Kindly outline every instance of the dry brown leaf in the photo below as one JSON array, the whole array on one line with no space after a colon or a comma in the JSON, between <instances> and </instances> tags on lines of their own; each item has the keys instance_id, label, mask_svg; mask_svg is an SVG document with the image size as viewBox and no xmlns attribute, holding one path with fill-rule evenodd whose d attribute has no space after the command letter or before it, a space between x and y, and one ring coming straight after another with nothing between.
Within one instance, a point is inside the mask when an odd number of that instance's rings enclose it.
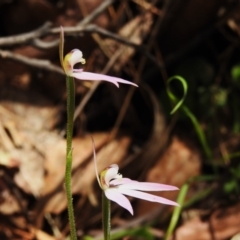
<instances>
[{"instance_id":1,"label":"dry brown leaf","mask_svg":"<svg viewBox=\"0 0 240 240\"><path fill-rule=\"evenodd\" d=\"M231 207L219 209L213 213L208 221L203 221L198 217L194 218L187 222L176 230L176 234L174 239L179 240L183 239L188 240L193 240L191 239L198 240L222 240L227 239L231 237L240 231L240 204Z\"/></svg>"},{"instance_id":2,"label":"dry brown leaf","mask_svg":"<svg viewBox=\"0 0 240 240\"><path fill-rule=\"evenodd\" d=\"M200 172L201 161L200 160L200 155L196 149L188 146L182 141L178 137L173 137L172 141L170 145L164 154L150 170L147 176L146 181L150 182L154 182L172 185L180 187L191 177L198 175ZM140 201L138 207L138 213L143 214L163 206L156 203L148 202L144 201ZM155 194L175 201L178 194L178 191L168 191L170 192L153 193Z\"/></svg>"},{"instance_id":3,"label":"dry brown leaf","mask_svg":"<svg viewBox=\"0 0 240 240\"><path fill-rule=\"evenodd\" d=\"M43 162L43 158L37 151L33 150L18 150L16 149L12 151L12 154L16 160L17 158L20 164L19 167L19 172L14 176L14 180L19 187L27 193L31 193L35 196L39 196L40 192L44 185L44 175Z\"/></svg>"},{"instance_id":4,"label":"dry brown leaf","mask_svg":"<svg viewBox=\"0 0 240 240\"><path fill-rule=\"evenodd\" d=\"M6 166L15 166L19 167L19 172L14 176L14 180L21 189L26 192L38 196L42 189L44 182L44 172L43 163L45 151L45 144L51 140L56 134L48 131L57 123L58 119L56 116L60 108L54 106L43 96L33 92L12 88L6 90L8 98L1 100L0 116L1 120L0 132L2 133L0 137L1 143L0 147L1 147L6 151L0 150L1 158L0 162ZM61 138L58 136L57 141ZM28 104L29 101L32 105Z\"/></svg>"},{"instance_id":5,"label":"dry brown leaf","mask_svg":"<svg viewBox=\"0 0 240 240\"><path fill-rule=\"evenodd\" d=\"M10 193L8 189L3 189L5 190L1 191L1 198L0 211L2 214L9 215L14 213L18 213L21 209L15 197Z\"/></svg>"},{"instance_id":6,"label":"dry brown leaf","mask_svg":"<svg viewBox=\"0 0 240 240\"><path fill-rule=\"evenodd\" d=\"M35 231L36 239L39 240L56 240L59 238L54 237L39 229L36 229Z\"/></svg>"},{"instance_id":7,"label":"dry brown leaf","mask_svg":"<svg viewBox=\"0 0 240 240\"><path fill-rule=\"evenodd\" d=\"M15 100L1 100L1 104L0 115L4 124L10 129L14 127L14 132L13 137L16 136L16 131L18 130L20 135L17 137L21 139L21 132L24 131L24 132L28 131L32 134L37 134L43 130L50 130L57 124L59 120L58 115L59 111L59 107L54 106L46 99L42 95L35 92L22 91L18 89L9 90L9 94L8 92L10 98L15 98ZM19 142L21 140L17 139L15 141ZM32 102L31 106L28 102ZM24 143L23 139L21 143Z\"/></svg>"},{"instance_id":8,"label":"dry brown leaf","mask_svg":"<svg viewBox=\"0 0 240 240\"><path fill-rule=\"evenodd\" d=\"M123 26L119 32L119 35L128 39L129 41L138 45L141 45L143 41L151 29L152 21L153 23L153 18L152 14L148 12L146 14L139 16L136 17L130 21L124 26ZM129 60L133 55L135 53L135 49L119 43L111 39L107 39L106 41L106 45L114 52L118 52L120 56L119 57L117 62L113 66L116 71L119 71Z\"/></svg>"},{"instance_id":9,"label":"dry brown leaf","mask_svg":"<svg viewBox=\"0 0 240 240\"><path fill-rule=\"evenodd\" d=\"M238 233L231 238L231 240L240 240L240 232Z\"/></svg>"},{"instance_id":10,"label":"dry brown leaf","mask_svg":"<svg viewBox=\"0 0 240 240\"><path fill-rule=\"evenodd\" d=\"M51 151L50 146L54 150L53 146L57 146L61 143L64 150L65 148L64 140L57 134L53 132L43 131L39 133L27 131L21 133L24 140L22 149L15 149L11 151L11 158L18 162L19 172L14 176L14 180L21 189L28 193L31 193L37 197L37 196L41 195L45 188L45 172L46 170L44 165L46 164L45 155L47 154L47 150ZM54 168L56 169L56 165Z\"/></svg>"},{"instance_id":11,"label":"dry brown leaf","mask_svg":"<svg viewBox=\"0 0 240 240\"><path fill-rule=\"evenodd\" d=\"M20 165L20 164L19 160L14 158L11 154L4 151L1 151L0 149L0 165L3 165L9 168L16 167Z\"/></svg>"}]
</instances>

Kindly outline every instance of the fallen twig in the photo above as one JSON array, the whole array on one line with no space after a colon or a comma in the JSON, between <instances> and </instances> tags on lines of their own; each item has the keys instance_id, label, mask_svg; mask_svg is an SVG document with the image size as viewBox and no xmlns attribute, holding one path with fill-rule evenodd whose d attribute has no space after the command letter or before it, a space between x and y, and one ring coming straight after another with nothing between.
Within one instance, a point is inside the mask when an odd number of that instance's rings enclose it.
<instances>
[{"instance_id":1,"label":"fallen twig","mask_svg":"<svg viewBox=\"0 0 240 240\"><path fill-rule=\"evenodd\" d=\"M30 58L17 54L14 53L10 51L2 50L0 48L0 57L3 58L9 59L23 63L29 66L36 67L41 69L55 72L60 74L64 74L62 69L59 67L55 65L51 64L51 62L47 60L42 60L38 59Z\"/></svg>"}]
</instances>

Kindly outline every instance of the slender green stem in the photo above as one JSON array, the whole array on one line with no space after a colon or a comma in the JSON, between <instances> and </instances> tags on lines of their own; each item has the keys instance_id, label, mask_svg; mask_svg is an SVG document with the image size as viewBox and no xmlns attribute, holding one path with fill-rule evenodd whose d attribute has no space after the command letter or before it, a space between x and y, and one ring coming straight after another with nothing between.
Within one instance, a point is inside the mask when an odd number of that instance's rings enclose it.
<instances>
[{"instance_id":1,"label":"slender green stem","mask_svg":"<svg viewBox=\"0 0 240 240\"><path fill-rule=\"evenodd\" d=\"M206 136L200 124L195 116L189 109L189 108L184 105L183 104L182 108L184 112L190 119L194 127L200 142L201 143L205 153L208 158L208 160L211 164L212 153L206 138Z\"/></svg>"},{"instance_id":2,"label":"slender green stem","mask_svg":"<svg viewBox=\"0 0 240 240\"><path fill-rule=\"evenodd\" d=\"M71 188L71 182L72 162L72 145L73 125L73 121L75 102L75 98L74 79L71 77L67 76L66 80L67 90L67 137L66 156L66 160L65 181L65 185L67 198L68 212L70 228L70 232L71 240L77 240L77 236L76 231L74 213L73 206L73 202Z\"/></svg>"},{"instance_id":3,"label":"slender green stem","mask_svg":"<svg viewBox=\"0 0 240 240\"><path fill-rule=\"evenodd\" d=\"M103 226L104 236L104 240L110 240L110 235L111 225L110 220L111 222L110 200L106 198L105 193L104 195L104 190L102 193L102 211L103 215L102 216Z\"/></svg>"}]
</instances>

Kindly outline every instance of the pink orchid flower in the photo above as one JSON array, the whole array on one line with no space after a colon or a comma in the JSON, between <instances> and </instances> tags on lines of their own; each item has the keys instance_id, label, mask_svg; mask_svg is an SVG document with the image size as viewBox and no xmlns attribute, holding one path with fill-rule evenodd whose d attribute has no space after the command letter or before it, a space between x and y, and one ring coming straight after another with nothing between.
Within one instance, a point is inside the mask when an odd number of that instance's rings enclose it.
<instances>
[{"instance_id":1,"label":"pink orchid flower","mask_svg":"<svg viewBox=\"0 0 240 240\"><path fill-rule=\"evenodd\" d=\"M139 86L129 81L116 77L109 76L107 75L88 72L83 71L83 69L78 69L74 68L74 65L78 63L85 64L85 60L82 53L79 49L74 49L70 52L64 57L63 58L64 46L64 32L62 27L61 26L60 37L60 42L59 49L60 61L66 75L76 78L76 79L85 80L99 81L101 80L110 82L114 84L118 87L119 87L119 83L129 84L137 87Z\"/></svg>"},{"instance_id":2,"label":"pink orchid flower","mask_svg":"<svg viewBox=\"0 0 240 240\"><path fill-rule=\"evenodd\" d=\"M131 204L127 197L123 196L126 195L153 202L156 202L168 205L179 206L179 204L175 202L162 197L157 196L147 193L141 191L167 191L178 190L178 188L174 186L156 183L146 182L140 182L132 180L128 178L123 178L121 174L118 173L119 168L117 164L111 165L100 173L100 178L98 175L97 163L95 149L94 144L93 146L94 158L95 170L97 178L99 185L104 192L106 197L110 200L115 202L127 210L133 215L133 209Z\"/></svg>"}]
</instances>

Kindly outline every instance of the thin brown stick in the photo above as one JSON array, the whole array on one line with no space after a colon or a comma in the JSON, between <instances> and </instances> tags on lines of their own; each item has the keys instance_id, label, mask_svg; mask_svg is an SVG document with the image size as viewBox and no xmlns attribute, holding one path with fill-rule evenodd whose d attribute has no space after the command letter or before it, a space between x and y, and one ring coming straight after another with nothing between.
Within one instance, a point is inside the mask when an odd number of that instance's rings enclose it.
<instances>
[{"instance_id":1,"label":"thin brown stick","mask_svg":"<svg viewBox=\"0 0 240 240\"><path fill-rule=\"evenodd\" d=\"M0 46L11 46L17 44L23 44L28 42L32 40L43 36L50 33L51 22L45 22L44 25L35 30L31 31L27 33L20 34L13 36L0 38ZM106 0L101 4L78 24L78 26L84 26L88 24L99 16L108 6L112 4L115 0ZM58 45L58 42L54 44L57 44L54 46Z\"/></svg>"},{"instance_id":2,"label":"thin brown stick","mask_svg":"<svg viewBox=\"0 0 240 240\"><path fill-rule=\"evenodd\" d=\"M42 37L43 36L48 33L49 33L49 31L51 24L50 22L46 22L44 25L37 29L30 32L17 35L8 37L4 37L0 38L0 46L10 46L18 44L24 44L36 38Z\"/></svg>"},{"instance_id":3,"label":"thin brown stick","mask_svg":"<svg viewBox=\"0 0 240 240\"><path fill-rule=\"evenodd\" d=\"M55 65L51 64L51 62L47 60L42 60L38 59L30 58L17 54L14 53L10 51L1 50L0 48L0 56L1 58L14 60L32 67L40 68L41 69L50 71L58 73L63 75L64 74L63 70L59 67Z\"/></svg>"}]
</instances>

